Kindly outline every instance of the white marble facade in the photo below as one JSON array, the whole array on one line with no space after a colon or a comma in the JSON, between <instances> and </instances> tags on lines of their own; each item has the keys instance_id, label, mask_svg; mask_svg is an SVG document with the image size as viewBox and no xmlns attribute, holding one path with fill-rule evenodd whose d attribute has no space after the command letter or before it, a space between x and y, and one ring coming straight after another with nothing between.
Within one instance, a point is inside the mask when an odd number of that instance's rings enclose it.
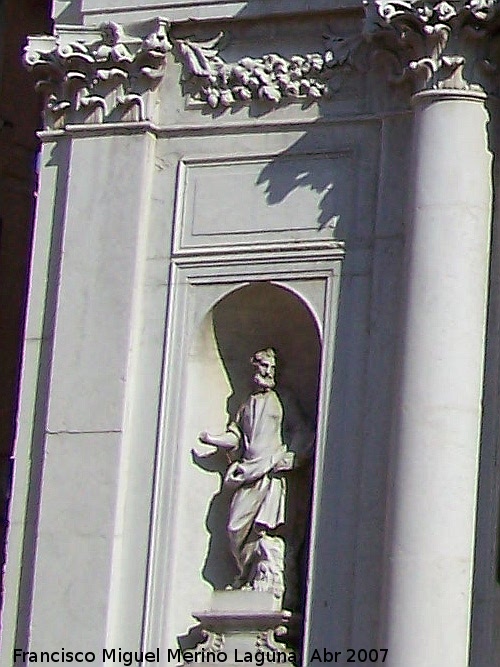
<instances>
[{"instance_id":1,"label":"white marble facade","mask_svg":"<svg viewBox=\"0 0 500 667\"><path fill-rule=\"evenodd\" d=\"M332 652L338 665L375 650L392 667L489 667L499 660L500 593L497 578L498 482L495 467L498 432L499 306L495 183L498 10L496 2L313 1L54 0L54 37L30 37L24 60L46 100L41 161L41 184L35 233L6 572L0 665L12 667L14 651L86 651L106 665L102 650L159 651L161 665L178 664L168 651L188 647L196 613L208 608L213 590L222 587L231 563L220 542L224 537L219 474L197 465L192 453L202 429L218 432L228 423L228 400L242 376L241 358L272 344L284 358L282 378L316 429L314 464L303 495L311 498L300 568L301 664L310 664L315 650Z\"/></svg>"}]
</instances>

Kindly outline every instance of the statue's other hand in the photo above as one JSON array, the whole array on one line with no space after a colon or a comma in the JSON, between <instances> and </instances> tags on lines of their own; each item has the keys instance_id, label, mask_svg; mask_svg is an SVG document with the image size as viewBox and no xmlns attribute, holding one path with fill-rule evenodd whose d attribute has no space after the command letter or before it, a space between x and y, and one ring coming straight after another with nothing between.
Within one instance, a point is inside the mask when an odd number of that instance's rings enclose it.
<instances>
[{"instance_id":1,"label":"statue's other hand","mask_svg":"<svg viewBox=\"0 0 500 667\"><path fill-rule=\"evenodd\" d=\"M296 455L291 451L287 451L279 462L274 466L274 472L284 472L292 470L295 466Z\"/></svg>"},{"instance_id":2,"label":"statue's other hand","mask_svg":"<svg viewBox=\"0 0 500 667\"><path fill-rule=\"evenodd\" d=\"M224 481L225 486L231 489L235 489L240 487L245 481L244 471L241 467L239 462L235 460L230 466L227 471L225 476Z\"/></svg>"}]
</instances>

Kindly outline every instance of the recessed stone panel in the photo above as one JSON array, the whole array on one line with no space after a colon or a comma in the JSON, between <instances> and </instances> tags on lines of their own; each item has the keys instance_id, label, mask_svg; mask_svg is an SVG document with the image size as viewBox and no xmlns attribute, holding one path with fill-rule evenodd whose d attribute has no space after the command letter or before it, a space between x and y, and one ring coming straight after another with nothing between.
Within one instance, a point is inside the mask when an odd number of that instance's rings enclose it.
<instances>
[{"instance_id":1,"label":"recessed stone panel","mask_svg":"<svg viewBox=\"0 0 500 667\"><path fill-rule=\"evenodd\" d=\"M242 157L225 160L185 161L181 163L178 193L179 230L178 249L196 248L200 250L206 247L261 243L332 239L338 222L342 219L348 226L353 216L356 186L354 177L356 157L354 149L337 152L249 158Z\"/></svg>"}]
</instances>

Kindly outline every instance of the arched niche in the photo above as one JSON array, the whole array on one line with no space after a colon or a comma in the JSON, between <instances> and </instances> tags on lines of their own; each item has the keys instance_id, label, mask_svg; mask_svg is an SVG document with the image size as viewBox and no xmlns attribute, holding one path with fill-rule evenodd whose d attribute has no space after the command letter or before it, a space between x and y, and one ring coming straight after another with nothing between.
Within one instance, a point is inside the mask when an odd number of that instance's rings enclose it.
<instances>
[{"instance_id":1,"label":"arched niche","mask_svg":"<svg viewBox=\"0 0 500 667\"><path fill-rule=\"evenodd\" d=\"M177 545L172 579L183 584L182 600L177 596L176 611L184 616L202 609L209 601L209 591L223 588L234 579L235 565L229 550L226 528L231 494L221 485L228 460L223 452L203 458L209 448L199 443L198 434L203 430L222 432L249 394L252 371L250 359L255 351L268 347L275 348L278 360L276 389L284 406L283 438L289 447L301 460L301 465L288 474L287 517L285 525L280 531L286 542L286 586L285 607L300 611L304 608L307 552L313 471L313 460L321 361L321 337L315 315L302 297L285 286L268 281L255 281L226 291L202 313L198 309L192 320L193 333L186 345L187 350L179 433L181 458L176 497L176 518L174 530ZM196 643L196 635L190 638L184 631L176 635L184 649Z\"/></svg>"},{"instance_id":2,"label":"arched niche","mask_svg":"<svg viewBox=\"0 0 500 667\"><path fill-rule=\"evenodd\" d=\"M223 431L241 402L248 396L252 368L249 359L257 349L272 346L278 351L277 390L284 404L285 418L283 426L284 441L294 452L305 452L316 430L312 463L288 474L287 548L285 608L303 611L303 637L305 651L311 635L311 600L319 582L316 577L318 544L317 521L323 486L322 468L329 429L329 399L332 377L336 317L343 250L335 246L325 249L291 248L279 252L220 258L184 257L172 266L164 364L164 386L160 418L151 529L150 567L144 628L147 645L159 646L163 655L177 646L184 650L194 647L200 641L195 614L211 608L214 589L223 588L234 576L235 568L226 532L230 496L220 492L228 458L199 459L209 449L197 439L201 431L216 433ZM290 429L290 414L300 414L303 427Z\"/></svg>"},{"instance_id":3,"label":"arched niche","mask_svg":"<svg viewBox=\"0 0 500 667\"><path fill-rule=\"evenodd\" d=\"M229 415L233 415L248 393L249 359L255 351L271 346L276 350L278 359L277 374L277 384L280 395L292 394L306 417L313 423L316 418L321 349L318 327L309 308L297 294L284 287L268 282L256 282L236 290L222 298L213 308L211 313L215 340L221 359L231 383L233 394L228 406Z\"/></svg>"}]
</instances>

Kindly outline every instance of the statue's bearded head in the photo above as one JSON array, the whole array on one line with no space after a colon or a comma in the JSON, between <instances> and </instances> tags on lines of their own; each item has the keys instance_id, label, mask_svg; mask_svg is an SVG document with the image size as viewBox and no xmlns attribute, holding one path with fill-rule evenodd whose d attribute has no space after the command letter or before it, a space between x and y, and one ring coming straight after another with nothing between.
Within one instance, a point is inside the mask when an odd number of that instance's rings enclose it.
<instances>
[{"instance_id":1,"label":"statue's bearded head","mask_svg":"<svg viewBox=\"0 0 500 667\"><path fill-rule=\"evenodd\" d=\"M253 381L258 389L266 391L274 388L275 384L276 355L273 348L268 348L255 352L251 359L251 362L255 369L253 377Z\"/></svg>"}]
</instances>

